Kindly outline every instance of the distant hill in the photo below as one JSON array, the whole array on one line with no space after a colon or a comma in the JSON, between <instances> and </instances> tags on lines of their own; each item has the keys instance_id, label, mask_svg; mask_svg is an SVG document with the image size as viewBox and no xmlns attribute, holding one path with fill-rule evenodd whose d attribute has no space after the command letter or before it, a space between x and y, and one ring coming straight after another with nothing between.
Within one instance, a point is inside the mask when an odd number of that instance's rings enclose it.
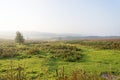
<instances>
[{"instance_id":1,"label":"distant hill","mask_svg":"<svg viewBox=\"0 0 120 80\"><path fill-rule=\"evenodd\" d=\"M120 36L67 36L63 37L60 37L55 39L66 40L85 40L86 39L88 40L91 39L89 40L94 39L120 39Z\"/></svg>"},{"instance_id":2,"label":"distant hill","mask_svg":"<svg viewBox=\"0 0 120 80\"><path fill-rule=\"evenodd\" d=\"M45 40L45 39L49 40L47 39L52 40L71 40L86 39L109 39L114 38L112 39L116 38L120 38L120 36L89 36L78 34L67 34L69 33L65 34L67 33L62 34L52 33L39 32L31 31L25 31L20 33L24 34L23 35L25 39L32 40ZM14 39L16 34L16 32L0 32L0 39Z\"/></svg>"}]
</instances>

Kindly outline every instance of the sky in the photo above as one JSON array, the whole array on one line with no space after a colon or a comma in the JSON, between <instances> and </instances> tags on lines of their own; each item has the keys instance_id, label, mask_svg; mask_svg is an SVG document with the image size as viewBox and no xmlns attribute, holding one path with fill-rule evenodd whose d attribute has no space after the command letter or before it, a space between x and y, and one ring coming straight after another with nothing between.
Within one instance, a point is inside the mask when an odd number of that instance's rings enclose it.
<instances>
[{"instance_id":1,"label":"sky","mask_svg":"<svg viewBox=\"0 0 120 80\"><path fill-rule=\"evenodd\" d=\"M41 32L60 33L71 33L78 34L97 35L104 36L109 35L116 36L120 36L120 0L0 0L0 32L5 31L37 31Z\"/></svg>"}]
</instances>

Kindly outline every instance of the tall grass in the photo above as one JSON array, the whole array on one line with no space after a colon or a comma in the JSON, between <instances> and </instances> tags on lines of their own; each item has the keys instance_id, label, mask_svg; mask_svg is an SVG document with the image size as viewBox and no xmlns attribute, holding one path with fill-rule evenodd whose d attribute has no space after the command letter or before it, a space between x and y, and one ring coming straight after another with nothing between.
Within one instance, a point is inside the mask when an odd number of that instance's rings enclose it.
<instances>
[{"instance_id":1,"label":"tall grass","mask_svg":"<svg viewBox=\"0 0 120 80\"><path fill-rule=\"evenodd\" d=\"M65 68L63 67L60 71L56 70L56 80L107 80L100 77L100 76L96 74L88 73L81 69L77 69L73 70L71 74L69 75L65 75Z\"/></svg>"},{"instance_id":2,"label":"tall grass","mask_svg":"<svg viewBox=\"0 0 120 80\"><path fill-rule=\"evenodd\" d=\"M85 63L85 59L86 61L86 64L94 65L94 63L98 63L103 64L100 66L104 66L103 65L104 62L106 65L110 63L110 60L112 63L112 60L116 60L115 64L118 66L116 67L117 69L119 64L116 58L116 56L120 56L117 53L119 53L120 52L116 51L116 54L113 54L110 56L106 56L110 58L108 58L104 60L103 56L105 56L102 54L106 54L106 52L102 52L103 48L102 50L100 47L107 49L117 49L118 51L119 47L119 46L114 47L116 44L119 45L119 41L118 42L114 42L114 46L110 46L112 43L108 41L107 43L103 41L104 42L88 42L82 42L77 41L75 44L79 44L95 47L95 46L101 50L99 53L99 51L95 51L94 48L92 48L94 51L90 50L86 52L81 48L78 48L76 45L71 45L75 43L66 42L68 43L66 44L67 43L62 42L60 43L56 42L52 42L34 43L28 43L30 44L12 46L11 44L8 46L0 46L0 58L2 58L1 61L4 60L3 63L1 62L0 66L4 67L4 65L2 65L5 61L10 59L11 58L15 59L13 60L18 60L18 58L22 60L24 59L28 59L30 63L28 64L27 63L27 67L29 65L29 70L33 69L31 70L33 71L26 71L26 67L23 65L19 64L16 66L12 60L10 63L10 65L5 64L5 66L7 66L10 68L3 68L6 70L1 73L0 76L0 80L43 80L47 79L48 80L50 79L49 76L52 76L52 80L103 80L107 79L108 77L106 78L104 77L108 76L109 76L110 80L112 80L113 75L112 74L112 69L111 72L107 73L104 73L100 75L96 73L87 72L87 70L85 71L82 69L73 69L74 68L74 66L78 66L84 63ZM42 72L39 71L38 66L39 65L41 65L40 60L44 60L45 61L43 62L47 64L49 63L49 65L43 65ZM91 69L90 71L94 70L95 67L91 66L88 65L88 68ZM71 64L66 67L62 67L62 69L55 69L62 66L67 65L67 64ZM44 70L46 66L53 69L50 72L49 68L48 70ZM72 72L67 70L66 68L74 70ZM33 67L37 67L37 70L34 70ZM56 75L54 76L53 72L54 73L55 71ZM34 76L29 76L29 74L31 74ZM84 56L81 54L85 53ZM100 78L103 77L106 79ZM69 46L68 44L69 43L70 43L70 45ZM112 55L116 55L115 57ZM51 64L49 60L51 60ZM60 62L61 63L56 63L58 62ZM68 67L72 66L71 68ZM97 67L95 70L98 69ZM106 47L107 45L108 47L108 48ZM36 64L37 64L37 66L35 66ZM35 76L33 75L34 73L35 75ZM47 60L44 59L49 59ZM30 62L33 61L32 63ZM103 69L105 68L100 68ZM115 71L118 72L120 71ZM70 74L65 74L68 73ZM101 55L99 55L100 53ZM109 53L108 55L110 55ZM82 59L83 57L84 59ZM95 60L96 58L96 62ZM113 63L112 65L114 65ZM104 45L105 43L105 46ZM86 49L87 51L87 48ZM35 59L37 60L34 60ZM55 61L56 59L56 62Z\"/></svg>"},{"instance_id":3,"label":"tall grass","mask_svg":"<svg viewBox=\"0 0 120 80\"><path fill-rule=\"evenodd\" d=\"M14 62L11 60L9 67L6 73L1 75L0 78L0 80L27 80L26 73L24 69L25 69L25 66L23 66L19 64L18 64L17 68L15 65L14 67Z\"/></svg>"},{"instance_id":4,"label":"tall grass","mask_svg":"<svg viewBox=\"0 0 120 80\"><path fill-rule=\"evenodd\" d=\"M69 74L71 75L66 75L65 72L65 67L61 67L63 68L59 70L57 68L55 72L56 72L56 76L55 79L52 80L106 80L102 78L100 76L96 74L88 73L82 70L83 69L78 69L71 71L73 72ZM0 75L0 80L39 80L43 79L39 77L42 77L40 75L38 76L34 79L27 77L27 74L25 70L25 66L23 64L23 66L19 64L18 64L17 68L15 65L14 67L14 61L13 63L12 59L9 67L7 71L4 75ZM48 76L50 75L46 73L44 76L48 75L46 76ZM49 80L49 79L50 78L46 79Z\"/></svg>"}]
</instances>

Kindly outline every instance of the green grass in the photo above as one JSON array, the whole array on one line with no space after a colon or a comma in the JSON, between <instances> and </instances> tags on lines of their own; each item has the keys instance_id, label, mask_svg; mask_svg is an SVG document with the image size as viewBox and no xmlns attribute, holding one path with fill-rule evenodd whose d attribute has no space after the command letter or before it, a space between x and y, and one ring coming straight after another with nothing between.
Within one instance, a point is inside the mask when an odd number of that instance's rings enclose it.
<instances>
[{"instance_id":1,"label":"green grass","mask_svg":"<svg viewBox=\"0 0 120 80\"><path fill-rule=\"evenodd\" d=\"M13 62L13 66L15 67L19 64L25 67L25 72L27 73L27 77L35 78L39 76L43 79L48 78L52 80L54 77L55 79L55 71L56 69L60 70L64 65L65 70L65 74L70 75L73 70L78 69L82 69L86 71L87 72L93 73L100 74L103 72L112 72L117 75L120 75L120 50L106 50L100 49L78 45L73 45L79 47L82 51L82 53L83 57L79 60L75 62L69 62L65 61L61 58L50 58L51 54L46 52L42 52L38 55L30 55L21 53L21 54L23 58L20 58L16 57L11 59L9 58L1 58L0 61L0 72L1 74L5 74L9 68L12 60ZM19 45L21 46L16 46L19 47L27 47L25 46ZM28 57L23 57L23 56L27 56ZM38 57L41 56L43 57ZM30 56L32 57L29 57Z\"/></svg>"}]
</instances>

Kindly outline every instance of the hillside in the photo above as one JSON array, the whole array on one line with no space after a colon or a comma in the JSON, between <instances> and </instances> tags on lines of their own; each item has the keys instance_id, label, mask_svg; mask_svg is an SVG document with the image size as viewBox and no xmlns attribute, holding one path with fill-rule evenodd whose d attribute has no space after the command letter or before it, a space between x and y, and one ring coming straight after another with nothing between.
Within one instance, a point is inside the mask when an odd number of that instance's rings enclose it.
<instances>
[{"instance_id":1,"label":"hillside","mask_svg":"<svg viewBox=\"0 0 120 80\"><path fill-rule=\"evenodd\" d=\"M87 39L119 39L120 37L120 36L91 36L80 34L65 33L59 34L61 33L51 33L41 32L37 32L31 31L33 32L27 31L23 31L22 33L25 38L25 39L32 40L72 40ZM16 32L9 32L11 31L7 32L3 31L4 32L0 32L0 39L14 39L16 34Z\"/></svg>"}]
</instances>

